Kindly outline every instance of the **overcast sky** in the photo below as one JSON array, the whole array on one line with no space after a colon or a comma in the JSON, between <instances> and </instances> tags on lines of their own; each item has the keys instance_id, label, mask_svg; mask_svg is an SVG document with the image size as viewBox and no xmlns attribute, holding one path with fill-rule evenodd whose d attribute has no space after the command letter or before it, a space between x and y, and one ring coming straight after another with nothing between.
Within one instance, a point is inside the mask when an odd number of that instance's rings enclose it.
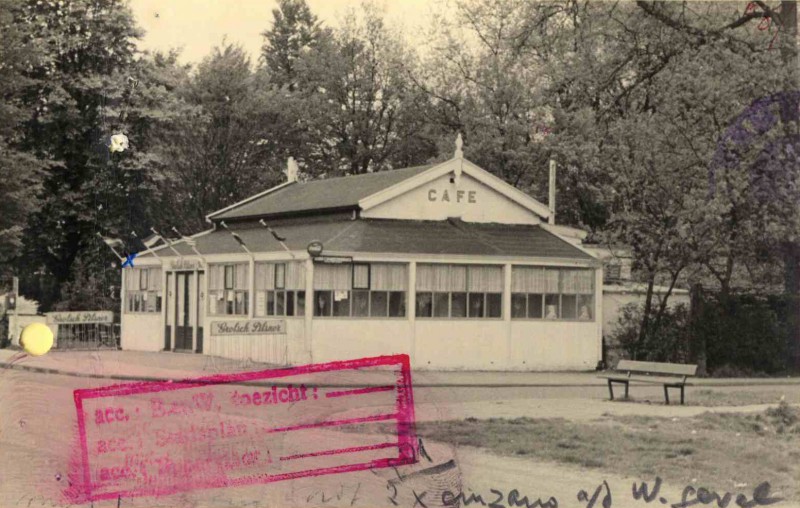
<instances>
[{"instance_id":1,"label":"overcast sky","mask_svg":"<svg viewBox=\"0 0 800 508\"><path fill-rule=\"evenodd\" d=\"M249 52L254 61L258 57L262 43L261 33L270 26L272 18L271 10L276 7L276 0L129 0L139 26L147 32L141 44L142 49L156 49L165 51L171 48L183 48L181 60L185 63L198 62L226 37L228 42L238 42ZM441 0L383 0L375 3L384 8L387 22L393 26L402 27L410 39L418 36L433 7L441 4ZM336 26L345 13L352 8L359 9L362 4L361 0L306 0L312 12L327 25Z\"/></svg>"}]
</instances>

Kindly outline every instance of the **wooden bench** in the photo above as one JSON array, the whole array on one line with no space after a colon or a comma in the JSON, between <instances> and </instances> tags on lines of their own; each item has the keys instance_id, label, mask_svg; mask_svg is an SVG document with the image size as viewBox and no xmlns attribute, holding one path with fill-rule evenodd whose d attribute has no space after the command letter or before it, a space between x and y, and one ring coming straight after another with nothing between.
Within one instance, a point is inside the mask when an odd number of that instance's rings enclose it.
<instances>
[{"instance_id":1,"label":"wooden bench","mask_svg":"<svg viewBox=\"0 0 800 508\"><path fill-rule=\"evenodd\" d=\"M608 380L608 384L611 400L614 400L613 383L620 383L625 385L625 398L628 398L629 386L630 381L637 381L646 383L663 384L666 404L669 404L669 388L680 388L681 404L684 404L684 388L687 384L687 377L696 376L698 365L650 362L627 360L620 360L617 365L615 371L599 376ZM680 380L674 376L681 376Z\"/></svg>"}]
</instances>

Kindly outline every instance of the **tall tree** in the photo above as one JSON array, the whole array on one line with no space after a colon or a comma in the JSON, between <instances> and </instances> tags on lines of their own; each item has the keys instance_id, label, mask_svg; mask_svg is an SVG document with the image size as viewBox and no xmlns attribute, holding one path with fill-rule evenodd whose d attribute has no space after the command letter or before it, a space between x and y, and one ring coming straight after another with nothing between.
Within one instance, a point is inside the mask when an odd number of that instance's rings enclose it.
<instances>
[{"instance_id":1,"label":"tall tree","mask_svg":"<svg viewBox=\"0 0 800 508\"><path fill-rule=\"evenodd\" d=\"M414 67L414 56L398 34L387 27L381 15L374 7L366 4L361 20L351 13L340 28L330 37L321 39L317 47L305 54L298 64L298 91L293 98L301 102L306 112L304 120L308 129L306 163L313 172L331 175L344 174L359 174L404 165L423 163L435 155L435 146L427 136L423 114L427 101L410 85L409 72Z\"/></svg>"},{"instance_id":2,"label":"tall tree","mask_svg":"<svg viewBox=\"0 0 800 508\"><path fill-rule=\"evenodd\" d=\"M295 90L297 83L297 61L304 54L314 48L321 39L329 35L329 31L323 28L315 15L310 10L305 0L279 0L278 7L272 10L273 18L273 23L271 28L262 34L265 39L261 56L266 65L270 82L280 87L288 87L291 91Z\"/></svg>"},{"instance_id":3,"label":"tall tree","mask_svg":"<svg viewBox=\"0 0 800 508\"><path fill-rule=\"evenodd\" d=\"M199 66L195 75L180 88L180 95L192 112L176 122L163 135L159 152L168 163L164 166L159 187L167 210L172 212L154 220L165 227L176 226L181 230L192 232L206 228L205 215L252 194L254 189L265 189L280 182L287 158L298 145L302 137L293 118L295 105L286 99L287 92L267 86L258 86L248 58L241 46L226 45L216 48Z\"/></svg>"},{"instance_id":4,"label":"tall tree","mask_svg":"<svg viewBox=\"0 0 800 508\"><path fill-rule=\"evenodd\" d=\"M36 209L38 193L45 163L20 148L21 140L20 125L34 109L44 107L43 103L35 104L27 103L24 99L36 86L38 81L25 75L29 65L42 65L46 57L45 51L38 41L28 36L29 27L19 22L27 16L27 6L11 0L0 0L0 96L2 100L0 107L0 202L0 275L8 275L7 271L11 269L10 261L18 255L22 247L22 233L29 214Z\"/></svg>"}]
</instances>

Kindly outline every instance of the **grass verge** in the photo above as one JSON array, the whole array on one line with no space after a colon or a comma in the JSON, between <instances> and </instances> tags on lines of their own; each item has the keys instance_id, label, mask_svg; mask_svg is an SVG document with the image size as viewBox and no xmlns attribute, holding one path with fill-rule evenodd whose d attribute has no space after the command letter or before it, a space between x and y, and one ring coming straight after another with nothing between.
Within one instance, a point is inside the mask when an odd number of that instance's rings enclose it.
<instances>
[{"instance_id":1,"label":"grass verge","mask_svg":"<svg viewBox=\"0 0 800 508\"><path fill-rule=\"evenodd\" d=\"M741 491L753 488L765 480L771 483L773 492L788 500L800 501L800 417L797 410L785 402L763 413L725 414L706 413L692 418L665 418L630 416L609 416L589 422L573 422L562 419L537 419L527 418L478 420L470 417L464 420L418 423L417 432L421 438L455 445L479 447L500 455L528 457L534 459L569 464L637 477L645 481L657 475L672 484L702 486L719 491ZM361 426L360 432L378 431L376 426Z\"/></svg>"}]
</instances>

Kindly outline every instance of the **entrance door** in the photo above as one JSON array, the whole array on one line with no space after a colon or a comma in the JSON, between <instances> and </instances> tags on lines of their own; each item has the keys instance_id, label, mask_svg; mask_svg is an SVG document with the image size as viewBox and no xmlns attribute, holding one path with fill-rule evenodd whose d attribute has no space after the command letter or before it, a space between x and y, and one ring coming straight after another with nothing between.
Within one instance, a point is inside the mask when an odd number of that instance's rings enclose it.
<instances>
[{"instance_id":1,"label":"entrance door","mask_svg":"<svg viewBox=\"0 0 800 508\"><path fill-rule=\"evenodd\" d=\"M166 276L166 298L164 298L165 312L166 319L164 341L164 350L169 352L172 348L172 331L174 328L175 316L173 310L175 307L174 302L175 294L173 273L168 272Z\"/></svg>"},{"instance_id":2,"label":"entrance door","mask_svg":"<svg viewBox=\"0 0 800 508\"><path fill-rule=\"evenodd\" d=\"M174 272L174 287L168 284L170 288L170 297L168 305L168 325L174 323L174 338L166 336L174 341L171 349L178 351L190 351L203 352L203 330L202 326L204 306L204 272ZM166 333L170 334L169 325Z\"/></svg>"},{"instance_id":3,"label":"entrance door","mask_svg":"<svg viewBox=\"0 0 800 508\"><path fill-rule=\"evenodd\" d=\"M178 272L176 275L176 319L175 350L192 350L193 322L191 314L191 297L193 286L193 273L187 272Z\"/></svg>"},{"instance_id":4,"label":"entrance door","mask_svg":"<svg viewBox=\"0 0 800 508\"><path fill-rule=\"evenodd\" d=\"M197 272L197 289L196 294L198 295L197 300L197 320L196 345L195 350L198 354L203 352L203 330L205 301L205 293L204 272Z\"/></svg>"}]
</instances>

